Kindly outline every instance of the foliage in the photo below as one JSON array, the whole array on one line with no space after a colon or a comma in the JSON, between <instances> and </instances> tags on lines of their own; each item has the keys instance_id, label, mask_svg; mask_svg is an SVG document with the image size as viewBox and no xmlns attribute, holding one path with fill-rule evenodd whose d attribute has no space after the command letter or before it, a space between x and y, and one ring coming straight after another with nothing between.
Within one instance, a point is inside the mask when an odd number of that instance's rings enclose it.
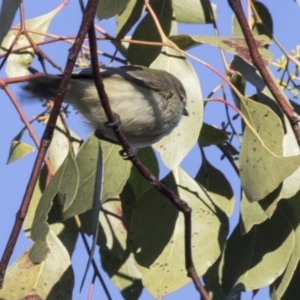
<instances>
[{"instance_id":1,"label":"foliage","mask_svg":"<svg viewBox=\"0 0 300 300\"><path fill-rule=\"evenodd\" d=\"M189 0L150 0L148 9L138 0L99 0L96 20L115 19L116 31L113 36L96 26L101 48L104 40L116 49L102 55L119 63L137 64L168 71L180 79L187 92L189 117L184 117L174 131L153 146L138 151L138 156L154 176L160 176L163 183L189 205L192 210L192 248L195 267L212 299L235 299L243 291L255 291L269 285L271 299L290 299L299 294L300 222L299 202L300 190L300 152L295 133L295 127L268 88L268 84L257 71L237 19L232 17L232 36L206 36L192 33L196 25L218 24L218 6L207 1ZM186 276L185 261L185 225L183 216L171 202L140 175L130 162L120 155L121 146L98 140L92 133L84 142L66 124L68 109L63 106L44 165L40 173L23 226L26 236L32 240L32 246L8 268L0 299L24 299L30 296L38 296L42 299L72 299L74 275L79 282L83 275L73 273L72 259L79 232L93 236L100 254L94 256L95 261L100 260L102 267L125 299L138 299L144 288L154 297L159 299L181 288L192 280ZM45 44L54 43L59 51L60 41L73 44L76 39L50 34L49 27L66 6L67 0L48 14L30 19L8 31L2 32L11 21L19 1L3 2L0 19L5 25L0 31L2 64L6 63L6 77L1 81L7 96L14 104L25 125L18 134L12 132L8 163L17 161L33 151L33 146L22 141L24 132L29 131L35 147L39 148L39 142L32 129L31 123L47 118L52 106L48 103L39 116L28 121L7 84L25 81L29 73L28 68L37 58L42 62L40 70L47 71L45 60L54 68L60 69L53 57L42 52ZM273 33L273 24L277 21L262 1L248 1L251 5L252 16L249 21L258 51L281 96L299 113L299 105L293 100L298 99L298 72L300 57L300 46L296 45L291 55L281 47L283 58L272 61L272 53L268 48L271 41L277 43ZM222 54L229 53L230 60L223 56L225 71L223 75L193 53L204 45L217 48ZM221 77L221 83L212 88L208 98L203 99L201 77L215 74ZM221 120L214 120L212 124L221 123L218 127L202 121L210 106L226 108ZM86 43L77 62L78 67L90 66L89 56ZM240 218L233 231L229 233L229 223L234 209L235 197ZM221 151L212 162L208 154L215 147ZM194 175L183 162L190 161L197 170ZM199 64L206 66L205 73L195 72ZM235 182L230 175L233 169L240 181ZM195 155L193 150L200 149L200 154ZM281 73L273 73L275 66ZM227 160L227 169L221 166ZM66 60L68 52L61 54ZM92 271L97 275L95 264ZM96 209L101 204L99 215ZM76 36L78 25L73 31Z\"/></svg>"}]
</instances>

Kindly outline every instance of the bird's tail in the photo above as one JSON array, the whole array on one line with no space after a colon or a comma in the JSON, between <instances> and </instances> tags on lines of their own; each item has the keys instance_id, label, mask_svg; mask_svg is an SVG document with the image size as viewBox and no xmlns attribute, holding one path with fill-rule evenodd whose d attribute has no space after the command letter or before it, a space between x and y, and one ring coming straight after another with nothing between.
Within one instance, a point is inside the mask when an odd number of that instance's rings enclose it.
<instances>
[{"instance_id":1,"label":"bird's tail","mask_svg":"<svg viewBox=\"0 0 300 300\"><path fill-rule=\"evenodd\" d=\"M23 87L24 91L28 94L28 96L47 99L52 99L56 96L59 86L61 82L61 78L57 76L49 75L42 75L37 77L36 77L29 80Z\"/></svg>"}]
</instances>

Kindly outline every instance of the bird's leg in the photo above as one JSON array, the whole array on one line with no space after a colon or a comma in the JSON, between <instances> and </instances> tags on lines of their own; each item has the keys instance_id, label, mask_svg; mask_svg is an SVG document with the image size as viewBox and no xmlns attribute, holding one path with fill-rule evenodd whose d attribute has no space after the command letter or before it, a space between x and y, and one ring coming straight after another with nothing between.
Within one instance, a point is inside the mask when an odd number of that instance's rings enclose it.
<instances>
[{"instance_id":1,"label":"bird's leg","mask_svg":"<svg viewBox=\"0 0 300 300\"><path fill-rule=\"evenodd\" d=\"M116 122L111 123L108 121L103 124L108 128L112 128L114 131L118 131L120 130L121 122L120 116L118 114L114 113L115 121Z\"/></svg>"}]
</instances>

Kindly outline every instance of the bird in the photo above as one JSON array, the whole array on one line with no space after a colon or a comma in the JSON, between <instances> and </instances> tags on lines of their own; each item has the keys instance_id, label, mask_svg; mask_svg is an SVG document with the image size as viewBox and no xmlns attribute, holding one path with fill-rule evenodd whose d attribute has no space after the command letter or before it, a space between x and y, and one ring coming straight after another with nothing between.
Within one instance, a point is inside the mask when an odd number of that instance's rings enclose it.
<instances>
[{"instance_id":1,"label":"bird","mask_svg":"<svg viewBox=\"0 0 300 300\"><path fill-rule=\"evenodd\" d=\"M133 66L109 67L101 67L100 70L105 90L107 94L112 111L118 115L120 119L122 132L129 143L136 148L141 148L149 146L157 142L162 138L170 133L178 124L182 116L188 116L186 105L187 98L185 88L179 79L169 72L162 70L154 69L143 66L131 65ZM88 124L100 134L101 138L117 144L119 143L113 131L106 125L107 119L99 98L94 82L92 68L85 68L73 73L66 91L64 102L70 104L86 119ZM23 87L23 88L29 98L43 98L49 100L54 99L57 93L62 79L61 75L42 74L29 79Z\"/></svg>"}]
</instances>

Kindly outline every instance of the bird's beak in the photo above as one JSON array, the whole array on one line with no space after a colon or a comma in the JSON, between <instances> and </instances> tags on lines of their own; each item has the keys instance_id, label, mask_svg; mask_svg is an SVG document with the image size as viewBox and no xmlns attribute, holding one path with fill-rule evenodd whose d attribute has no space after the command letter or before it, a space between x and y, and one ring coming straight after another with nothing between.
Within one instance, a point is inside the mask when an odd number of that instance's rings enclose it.
<instances>
[{"instance_id":1,"label":"bird's beak","mask_svg":"<svg viewBox=\"0 0 300 300\"><path fill-rule=\"evenodd\" d=\"M189 114L186 108L184 106L183 111L183 115L185 116L189 116Z\"/></svg>"}]
</instances>

